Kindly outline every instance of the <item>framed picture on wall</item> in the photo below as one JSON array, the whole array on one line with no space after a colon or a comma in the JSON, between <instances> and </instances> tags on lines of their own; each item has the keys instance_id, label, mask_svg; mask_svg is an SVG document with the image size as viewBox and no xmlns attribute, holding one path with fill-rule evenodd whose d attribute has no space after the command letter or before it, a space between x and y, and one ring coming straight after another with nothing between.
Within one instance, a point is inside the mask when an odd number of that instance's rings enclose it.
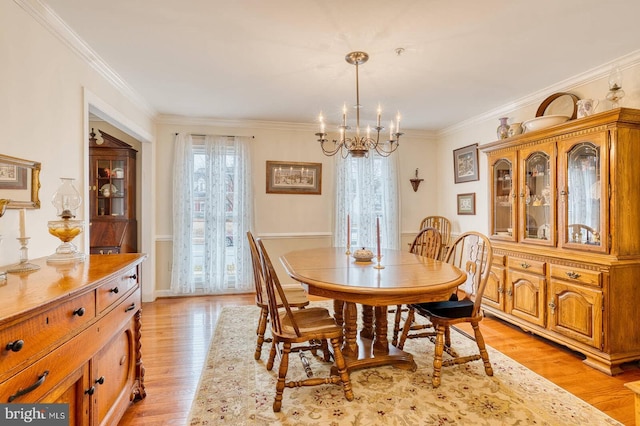
<instances>
[{"instance_id":1,"label":"framed picture on wall","mask_svg":"<svg viewBox=\"0 0 640 426\"><path fill-rule=\"evenodd\" d=\"M266 166L266 193L279 194L306 194L321 195L322 171L322 163L293 162L267 161Z\"/></svg>"},{"instance_id":2,"label":"framed picture on wall","mask_svg":"<svg viewBox=\"0 0 640 426\"><path fill-rule=\"evenodd\" d=\"M27 168L16 166L18 165L4 164L0 163L0 189L27 189Z\"/></svg>"},{"instance_id":3,"label":"framed picture on wall","mask_svg":"<svg viewBox=\"0 0 640 426\"><path fill-rule=\"evenodd\" d=\"M475 181L479 180L478 153L478 144L473 144L453 151L454 159L454 179L456 184L466 182Z\"/></svg>"},{"instance_id":4,"label":"framed picture on wall","mask_svg":"<svg viewBox=\"0 0 640 426\"><path fill-rule=\"evenodd\" d=\"M457 215L475 215L475 193L468 193L464 194L457 194Z\"/></svg>"}]
</instances>

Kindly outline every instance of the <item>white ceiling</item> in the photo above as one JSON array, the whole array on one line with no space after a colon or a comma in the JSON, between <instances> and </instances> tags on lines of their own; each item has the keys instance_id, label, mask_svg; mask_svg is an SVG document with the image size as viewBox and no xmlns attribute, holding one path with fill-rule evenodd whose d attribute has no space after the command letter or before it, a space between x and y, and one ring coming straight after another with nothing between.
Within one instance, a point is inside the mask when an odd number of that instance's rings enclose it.
<instances>
[{"instance_id":1,"label":"white ceiling","mask_svg":"<svg viewBox=\"0 0 640 426\"><path fill-rule=\"evenodd\" d=\"M329 122L339 122L343 103L355 106L355 67L344 62L345 55L357 49L369 53L371 59L360 67L360 92L363 120L374 117L378 102L383 106L383 118L390 119L400 110L404 128L439 130L492 109L496 109L640 49L640 0L625 0L299 0L42 0L159 114L207 118L313 123L321 110ZM396 48L404 48L404 53L397 55Z\"/></svg>"}]
</instances>

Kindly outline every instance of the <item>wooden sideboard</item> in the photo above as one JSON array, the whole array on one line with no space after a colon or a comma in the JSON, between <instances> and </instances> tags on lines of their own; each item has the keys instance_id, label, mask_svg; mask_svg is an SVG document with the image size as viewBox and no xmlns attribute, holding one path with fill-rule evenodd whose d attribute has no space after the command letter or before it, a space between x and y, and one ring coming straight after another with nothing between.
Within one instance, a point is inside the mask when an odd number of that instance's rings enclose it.
<instances>
[{"instance_id":1,"label":"wooden sideboard","mask_svg":"<svg viewBox=\"0 0 640 426\"><path fill-rule=\"evenodd\" d=\"M585 363L610 375L622 372L622 364L640 360L640 330L637 326L638 310L636 303L640 298L640 222L637 218L640 207L640 169L635 162L640 155L640 109L618 108L566 123L487 144L478 148L487 154L490 191L490 234L494 251L492 272L483 296L483 305L485 310L524 329L564 345L585 355Z\"/></svg>"},{"instance_id":2,"label":"wooden sideboard","mask_svg":"<svg viewBox=\"0 0 640 426\"><path fill-rule=\"evenodd\" d=\"M47 264L46 258L31 260L42 268L29 273L7 274L7 281L0 281L0 402L5 403L69 403L69 425L96 425L117 424L132 400L145 398L144 371L141 355L141 308L140 265L147 255L132 253L109 255L91 255L83 262L72 264Z\"/></svg>"}]
</instances>

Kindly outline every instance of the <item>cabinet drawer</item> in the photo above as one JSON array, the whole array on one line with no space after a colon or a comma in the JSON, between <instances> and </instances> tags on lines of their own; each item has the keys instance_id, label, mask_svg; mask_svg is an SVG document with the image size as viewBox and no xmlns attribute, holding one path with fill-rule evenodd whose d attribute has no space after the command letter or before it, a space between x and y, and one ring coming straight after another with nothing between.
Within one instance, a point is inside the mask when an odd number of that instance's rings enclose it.
<instances>
[{"instance_id":1,"label":"cabinet drawer","mask_svg":"<svg viewBox=\"0 0 640 426\"><path fill-rule=\"evenodd\" d=\"M87 324L95 318L95 298L94 293L90 292L63 303L56 307L0 331L0 370L3 374L60 340L64 341L64 336L76 334ZM7 345L12 345L14 349L7 349Z\"/></svg>"},{"instance_id":2,"label":"cabinet drawer","mask_svg":"<svg viewBox=\"0 0 640 426\"><path fill-rule=\"evenodd\" d=\"M11 397L14 403L36 402L48 394L62 382L68 379L106 344L110 344L108 339L133 318L134 314L140 309L141 303L140 291L138 290L132 293L114 309L81 333L11 377L0 384L0 403L7 403Z\"/></svg>"},{"instance_id":3,"label":"cabinet drawer","mask_svg":"<svg viewBox=\"0 0 640 426\"><path fill-rule=\"evenodd\" d=\"M506 264L506 256L504 255L498 255L494 254L493 256L492 263L494 265L501 266L505 266Z\"/></svg>"},{"instance_id":4,"label":"cabinet drawer","mask_svg":"<svg viewBox=\"0 0 640 426\"><path fill-rule=\"evenodd\" d=\"M522 259L514 257L510 257L509 260L509 267L512 269L520 270L535 274L544 275L545 271L546 263L539 261L527 259Z\"/></svg>"},{"instance_id":5,"label":"cabinet drawer","mask_svg":"<svg viewBox=\"0 0 640 426\"><path fill-rule=\"evenodd\" d=\"M119 277L109 281L97 288L97 310L100 313L124 296L130 289L138 285L138 276L137 269L135 267L125 272L121 273Z\"/></svg>"},{"instance_id":6,"label":"cabinet drawer","mask_svg":"<svg viewBox=\"0 0 640 426\"><path fill-rule=\"evenodd\" d=\"M551 277L568 281L600 287L601 285L601 280L602 272L560 265L551 265Z\"/></svg>"}]
</instances>

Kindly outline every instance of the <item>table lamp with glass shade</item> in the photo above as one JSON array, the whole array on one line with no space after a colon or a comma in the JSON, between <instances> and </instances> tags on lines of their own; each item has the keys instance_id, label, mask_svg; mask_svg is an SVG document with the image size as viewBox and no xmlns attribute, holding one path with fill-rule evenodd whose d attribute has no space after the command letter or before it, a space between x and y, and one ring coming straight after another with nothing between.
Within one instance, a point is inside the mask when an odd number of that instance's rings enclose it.
<instances>
[{"instance_id":1,"label":"table lamp with glass shade","mask_svg":"<svg viewBox=\"0 0 640 426\"><path fill-rule=\"evenodd\" d=\"M75 220L75 212L80 205L82 200L80 194L73 184L74 179L70 178L61 178L62 183L52 198L52 204L57 208L57 215L62 219L48 222L49 233L55 236L61 240L62 244L57 247L55 254L48 257L47 262L75 262L84 260L85 255L78 251L77 247L71 241L83 231L84 221L80 220Z\"/></svg>"}]
</instances>

